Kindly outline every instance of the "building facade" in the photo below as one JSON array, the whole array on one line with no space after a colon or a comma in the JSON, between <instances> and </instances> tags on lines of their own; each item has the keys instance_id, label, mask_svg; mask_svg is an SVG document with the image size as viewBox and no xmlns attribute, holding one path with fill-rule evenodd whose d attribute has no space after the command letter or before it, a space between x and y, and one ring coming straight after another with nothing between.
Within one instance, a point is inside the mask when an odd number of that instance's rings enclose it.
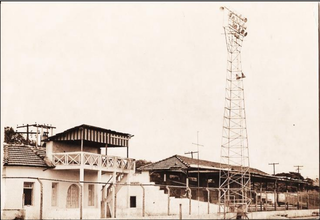
<instances>
[{"instance_id":1,"label":"building facade","mask_svg":"<svg viewBox=\"0 0 320 220\"><path fill-rule=\"evenodd\" d=\"M85 125L80 125L50 137L45 140L45 147L36 147L20 145L4 144L4 161L2 181L3 192L5 192L4 199L2 206L2 218L12 219L22 217L29 219L59 219L63 218L88 219L110 216L114 216L114 199L116 192L120 190L120 187L114 189L110 186L114 184L119 184L127 182L129 176L134 174L135 170L135 160L128 158L129 150L129 141L132 135L101 128ZM115 148L127 148L127 157L120 157L108 155L108 149L112 147Z\"/></svg>"}]
</instances>

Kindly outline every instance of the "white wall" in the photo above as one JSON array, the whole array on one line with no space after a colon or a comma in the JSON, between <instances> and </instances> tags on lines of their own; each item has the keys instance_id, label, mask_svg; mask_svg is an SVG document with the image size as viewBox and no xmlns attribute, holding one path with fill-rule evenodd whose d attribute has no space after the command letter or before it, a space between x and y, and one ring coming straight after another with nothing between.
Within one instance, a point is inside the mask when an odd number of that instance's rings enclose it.
<instances>
[{"instance_id":1,"label":"white wall","mask_svg":"<svg viewBox=\"0 0 320 220\"><path fill-rule=\"evenodd\" d=\"M140 174L134 174L129 177L130 182L149 183L149 186L144 186L145 192L145 216L154 216L158 215L163 216L167 216L168 210L168 194L165 194L163 190L160 190L159 186L152 185L149 181L149 172L143 172ZM143 197L143 190L140 185L134 186L122 186L120 190L117 195L117 217L142 217ZM170 197L170 215L179 215L179 205L182 204L182 211L184 215L189 215L189 199L185 198L178 198ZM206 214L208 211L208 203L191 200L191 214L195 214L198 213L198 208L200 214ZM130 208L130 196L136 196L136 208ZM210 204L210 212L215 212L218 210L218 206L214 204Z\"/></svg>"},{"instance_id":2,"label":"white wall","mask_svg":"<svg viewBox=\"0 0 320 220\"><path fill-rule=\"evenodd\" d=\"M38 219L40 215L40 184L37 180L24 178L26 179L4 179L4 183L7 187L4 196L6 198L6 202L2 209L20 209L24 208L26 211L26 219ZM46 180L41 180L43 184L43 218L57 219L70 218L80 218L80 212L79 208L71 209L66 209L67 194L67 190L72 183ZM24 167L7 167L7 177L28 177L58 179L79 181L79 170L54 170L50 169L43 172L44 168ZM88 185L90 184L84 183L84 195L83 218L100 218L100 207L101 195L99 198L99 192L100 194L102 185L95 184L95 199L94 206L88 206ZM23 206L23 202L22 198L23 194L23 182L34 182L33 195L33 206ZM52 182L58 182L57 207L52 207L51 204ZM85 171L84 181L98 182L98 171ZM109 178L109 174L101 175L101 180L106 182Z\"/></svg>"}]
</instances>

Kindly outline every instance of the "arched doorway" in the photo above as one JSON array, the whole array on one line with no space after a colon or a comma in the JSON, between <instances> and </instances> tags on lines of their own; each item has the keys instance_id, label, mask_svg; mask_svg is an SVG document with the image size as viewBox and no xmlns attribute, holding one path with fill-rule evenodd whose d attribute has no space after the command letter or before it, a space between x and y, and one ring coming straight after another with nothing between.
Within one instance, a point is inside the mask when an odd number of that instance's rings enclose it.
<instances>
[{"instance_id":1,"label":"arched doorway","mask_svg":"<svg viewBox=\"0 0 320 220\"><path fill-rule=\"evenodd\" d=\"M67 194L67 208L79 208L79 188L76 184L72 184L68 189Z\"/></svg>"}]
</instances>

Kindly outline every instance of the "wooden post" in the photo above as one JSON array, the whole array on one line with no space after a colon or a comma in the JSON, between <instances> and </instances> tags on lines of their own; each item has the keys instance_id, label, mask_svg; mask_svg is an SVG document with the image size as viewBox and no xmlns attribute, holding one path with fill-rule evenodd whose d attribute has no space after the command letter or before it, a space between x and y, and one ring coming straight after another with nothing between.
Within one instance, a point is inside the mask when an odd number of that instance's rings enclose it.
<instances>
[{"instance_id":1,"label":"wooden post","mask_svg":"<svg viewBox=\"0 0 320 220\"><path fill-rule=\"evenodd\" d=\"M286 205L286 210L289 210L288 195L288 191L287 189L286 193L285 197L286 195L285 199Z\"/></svg>"},{"instance_id":2,"label":"wooden post","mask_svg":"<svg viewBox=\"0 0 320 220\"><path fill-rule=\"evenodd\" d=\"M179 219L181 220L182 218L182 204L179 204Z\"/></svg>"},{"instance_id":3,"label":"wooden post","mask_svg":"<svg viewBox=\"0 0 320 220\"><path fill-rule=\"evenodd\" d=\"M276 195L276 191L274 188L274 208L275 212L277 209L277 205L276 198L277 200Z\"/></svg>"},{"instance_id":4,"label":"wooden post","mask_svg":"<svg viewBox=\"0 0 320 220\"><path fill-rule=\"evenodd\" d=\"M262 184L260 181L260 211L262 211Z\"/></svg>"},{"instance_id":5,"label":"wooden post","mask_svg":"<svg viewBox=\"0 0 320 220\"><path fill-rule=\"evenodd\" d=\"M297 193L297 208L299 211L299 190Z\"/></svg>"},{"instance_id":6,"label":"wooden post","mask_svg":"<svg viewBox=\"0 0 320 220\"><path fill-rule=\"evenodd\" d=\"M192 198L191 191L191 190L188 186L187 188L188 192L189 204L189 215L191 215L191 196Z\"/></svg>"},{"instance_id":7,"label":"wooden post","mask_svg":"<svg viewBox=\"0 0 320 220\"><path fill-rule=\"evenodd\" d=\"M255 210L257 213L258 208L257 207L258 200L257 202L258 198L256 190L255 193Z\"/></svg>"},{"instance_id":8,"label":"wooden post","mask_svg":"<svg viewBox=\"0 0 320 220\"><path fill-rule=\"evenodd\" d=\"M307 209L309 209L309 193L307 191Z\"/></svg>"}]
</instances>

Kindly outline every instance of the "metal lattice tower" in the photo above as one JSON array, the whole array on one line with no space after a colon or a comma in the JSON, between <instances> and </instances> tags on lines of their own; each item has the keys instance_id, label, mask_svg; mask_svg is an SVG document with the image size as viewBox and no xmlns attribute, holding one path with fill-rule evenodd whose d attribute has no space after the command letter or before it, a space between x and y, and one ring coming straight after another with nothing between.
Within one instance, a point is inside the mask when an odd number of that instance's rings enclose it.
<instances>
[{"instance_id":1,"label":"metal lattice tower","mask_svg":"<svg viewBox=\"0 0 320 220\"><path fill-rule=\"evenodd\" d=\"M246 25L247 19L225 7L219 8L227 13L227 22L223 25L228 55L227 60L227 71L225 97L225 102L223 122L223 128L220 163L227 165L220 165L219 194L219 212L228 213L228 212L247 213L251 200L251 194L249 162L249 155L245 108L243 80L245 76L242 71L241 60L241 50L244 38L247 34L246 29Z\"/></svg>"}]
</instances>

